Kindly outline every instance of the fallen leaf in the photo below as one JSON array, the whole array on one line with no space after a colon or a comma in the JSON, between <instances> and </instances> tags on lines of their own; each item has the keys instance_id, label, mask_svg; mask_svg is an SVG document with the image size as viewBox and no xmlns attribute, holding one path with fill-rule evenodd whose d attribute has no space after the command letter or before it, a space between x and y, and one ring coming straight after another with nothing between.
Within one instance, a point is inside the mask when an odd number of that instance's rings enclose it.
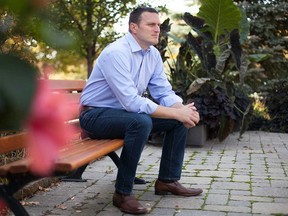
<instances>
[{"instance_id":1,"label":"fallen leaf","mask_svg":"<svg viewBox=\"0 0 288 216\"><path fill-rule=\"evenodd\" d=\"M35 206L40 205L40 202L36 201L32 201L28 202L24 201L21 201L21 204L24 206Z\"/></svg>"},{"instance_id":2,"label":"fallen leaf","mask_svg":"<svg viewBox=\"0 0 288 216\"><path fill-rule=\"evenodd\" d=\"M68 207L62 204L59 205L55 207L59 209L66 210L67 208Z\"/></svg>"}]
</instances>

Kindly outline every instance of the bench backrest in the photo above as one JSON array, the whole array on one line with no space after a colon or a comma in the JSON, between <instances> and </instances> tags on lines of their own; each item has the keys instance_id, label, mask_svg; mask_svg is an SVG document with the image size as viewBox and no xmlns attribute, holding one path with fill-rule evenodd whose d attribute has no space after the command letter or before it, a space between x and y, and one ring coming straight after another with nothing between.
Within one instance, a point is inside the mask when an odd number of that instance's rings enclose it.
<instances>
[{"instance_id":1,"label":"bench backrest","mask_svg":"<svg viewBox=\"0 0 288 216\"><path fill-rule=\"evenodd\" d=\"M65 94L65 95L68 99L69 106L74 110L75 115L71 117L70 121L71 123L76 125L78 129L79 129L75 135L75 139L81 138L80 137L80 131L78 117L79 102L81 93L87 81L83 80L48 80L49 84L49 87L53 93L61 94ZM11 151L20 149L25 148L25 139L26 133L24 132L19 132L16 134L5 136L0 137L0 154L6 153Z\"/></svg>"}]
</instances>

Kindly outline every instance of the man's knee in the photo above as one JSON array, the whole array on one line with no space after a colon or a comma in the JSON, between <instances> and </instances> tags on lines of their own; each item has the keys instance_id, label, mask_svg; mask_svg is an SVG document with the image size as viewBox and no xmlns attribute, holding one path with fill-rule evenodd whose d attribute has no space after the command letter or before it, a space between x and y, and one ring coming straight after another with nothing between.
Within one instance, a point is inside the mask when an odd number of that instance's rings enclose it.
<instances>
[{"instance_id":1,"label":"man's knee","mask_svg":"<svg viewBox=\"0 0 288 216\"><path fill-rule=\"evenodd\" d=\"M150 116L146 114L138 114L134 115L133 127L135 128L135 127L144 130L142 129L146 130L145 129L150 133L150 132L152 129L153 125L152 120Z\"/></svg>"}]
</instances>

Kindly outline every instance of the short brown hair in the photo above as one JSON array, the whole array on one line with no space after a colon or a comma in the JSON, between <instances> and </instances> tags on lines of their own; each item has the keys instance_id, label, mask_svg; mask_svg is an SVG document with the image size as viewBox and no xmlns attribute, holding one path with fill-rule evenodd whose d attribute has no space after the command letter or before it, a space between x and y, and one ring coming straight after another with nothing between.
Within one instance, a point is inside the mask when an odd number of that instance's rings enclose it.
<instances>
[{"instance_id":1,"label":"short brown hair","mask_svg":"<svg viewBox=\"0 0 288 216\"><path fill-rule=\"evenodd\" d=\"M143 12L147 12L154 13L158 14L159 13L156 9L149 7L142 6L140 7L139 7L134 10L130 13L129 22L129 26L130 24L130 23L134 23L139 24L140 20L140 17Z\"/></svg>"}]
</instances>

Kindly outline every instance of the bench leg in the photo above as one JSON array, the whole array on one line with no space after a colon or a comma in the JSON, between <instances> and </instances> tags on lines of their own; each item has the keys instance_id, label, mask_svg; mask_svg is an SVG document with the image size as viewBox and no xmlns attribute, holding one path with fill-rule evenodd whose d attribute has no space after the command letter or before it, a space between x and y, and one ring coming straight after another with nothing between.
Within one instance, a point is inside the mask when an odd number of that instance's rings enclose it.
<instances>
[{"instance_id":1,"label":"bench leg","mask_svg":"<svg viewBox=\"0 0 288 216\"><path fill-rule=\"evenodd\" d=\"M120 161L120 159L116 152L112 152L106 155L109 156L112 160L116 166L118 168ZM136 177L135 176L134 183L137 184L146 184L146 181L143 179Z\"/></svg>"},{"instance_id":2,"label":"bench leg","mask_svg":"<svg viewBox=\"0 0 288 216\"><path fill-rule=\"evenodd\" d=\"M14 214L16 216L29 216L29 215L25 209L20 203L20 202L12 196L14 195L10 193L8 189L7 191L4 187L5 186L0 186L0 197L4 197L3 198L7 204L9 208Z\"/></svg>"},{"instance_id":3,"label":"bench leg","mask_svg":"<svg viewBox=\"0 0 288 216\"><path fill-rule=\"evenodd\" d=\"M68 175L60 179L63 181L68 182L84 182L88 181L86 179L82 179L82 175L88 165L89 164L86 164L74 171Z\"/></svg>"}]
</instances>

